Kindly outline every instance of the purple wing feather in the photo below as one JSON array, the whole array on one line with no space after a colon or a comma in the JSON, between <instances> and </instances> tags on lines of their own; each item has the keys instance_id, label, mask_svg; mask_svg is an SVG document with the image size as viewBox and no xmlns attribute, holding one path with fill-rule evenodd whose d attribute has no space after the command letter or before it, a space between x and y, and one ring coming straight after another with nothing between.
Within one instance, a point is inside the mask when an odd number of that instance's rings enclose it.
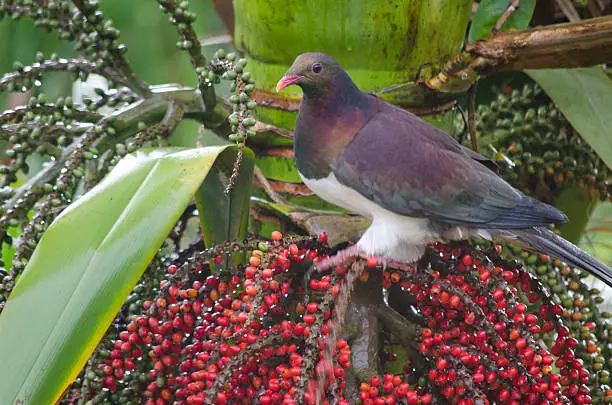
<instances>
[{"instance_id":1,"label":"purple wing feather","mask_svg":"<svg viewBox=\"0 0 612 405\"><path fill-rule=\"evenodd\" d=\"M379 110L359 131L345 150L333 169L335 175L340 182L354 189L383 207L399 214L416 217L427 217L441 222L489 227L522 228L566 221L566 217L558 210L524 195L512 187L483 164L487 159L473 152L468 152L451 137L410 113L372 97L373 108Z\"/></svg>"}]
</instances>

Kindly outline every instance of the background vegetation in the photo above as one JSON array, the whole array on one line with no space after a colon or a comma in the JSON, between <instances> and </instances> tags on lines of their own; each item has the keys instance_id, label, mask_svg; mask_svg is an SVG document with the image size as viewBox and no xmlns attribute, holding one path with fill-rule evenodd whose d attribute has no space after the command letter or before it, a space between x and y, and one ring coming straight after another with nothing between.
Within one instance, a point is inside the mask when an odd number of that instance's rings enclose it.
<instances>
[{"instance_id":1,"label":"background vegetation","mask_svg":"<svg viewBox=\"0 0 612 405\"><path fill-rule=\"evenodd\" d=\"M368 222L322 202L301 183L292 160L291 135L300 93L273 94L274 85L298 54L312 49L330 53L346 68L362 89L416 112L496 162L503 177L529 194L562 208L572 219L559 232L603 260L611 263L610 196L612 79L605 63L612 61L612 6L608 0L538 4L534 1L440 1L436 10L411 1L372 2L236 0L218 2L161 0L157 2L0 0L0 67L6 74L0 79L2 176L0 230L3 234L0 294L0 404L99 404L304 403L423 404L612 403L610 387L612 328L597 282L549 257L479 240L431 247L419 268L380 269L359 260L326 274L311 273L309 266L356 239Z\"/></svg>"}]
</instances>

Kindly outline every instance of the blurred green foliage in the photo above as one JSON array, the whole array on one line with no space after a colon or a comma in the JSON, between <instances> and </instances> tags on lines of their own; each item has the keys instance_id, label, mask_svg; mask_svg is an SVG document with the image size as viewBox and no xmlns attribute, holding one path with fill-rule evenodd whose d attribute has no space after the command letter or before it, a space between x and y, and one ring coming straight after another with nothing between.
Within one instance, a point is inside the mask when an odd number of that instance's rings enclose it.
<instances>
[{"instance_id":1,"label":"blurred green foliage","mask_svg":"<svg viewBox=\"0 0 612 405\"><path fill-rule=\"evenodd\" d=\"M162 12L155 1L102 0L100 4L101 9L121 32L120 40L128 47L127 58L136 74L150 84L179 83L188 86L197 86L196 77L187 55L176 47L177 34L175 28L168 20L168 15ZM36 51L42 51L47 58L53 53L65 58L78 57L70 42L58 40L55 36L35 27L31 19L22 19L14 22L8 17L0 22L0 75L12 71L14 62L19 61L26 65L34 62ZM193 0L189 9L198 14L198 19L194 25L201 38L224 33L225 29L214 8L211 0ZM52 98L70 94L72 77L62 73L49 75L38 90ZM188 121L174 134L172 143L193 145L197 136L197 124ZM0 94L0 108L6 109L8 100L8 94ZM205 55L210 58L219 45L214 45Z\"/></svg>"}]
</instances>

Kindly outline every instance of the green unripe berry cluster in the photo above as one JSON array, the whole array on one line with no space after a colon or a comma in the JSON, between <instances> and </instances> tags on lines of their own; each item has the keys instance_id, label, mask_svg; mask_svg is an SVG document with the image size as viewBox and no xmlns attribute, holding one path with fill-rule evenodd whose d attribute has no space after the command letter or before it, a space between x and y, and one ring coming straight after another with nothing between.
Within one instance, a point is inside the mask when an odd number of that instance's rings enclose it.
<instances>
[{"instance_id":1,"label":"green unripe berry cluster","mask_svg":"<svg viewBox=\"0 0 612 405\"><path fill-rule=\"evenodd\" d=\"M252 128L257 122L251 113L257 108L257 103L250 98L255 88L255 82L250 72L244 70L248 61L244 58L240 58L234 53L226 54L225 50L217 50L207 70L201 72L201 77L203 76L207 80L213 80L216 82L219 78L231 81L230 90L233 94L229 98L233 111L228 118L231 128L232 133L229 135L229 139L236 142L244 142L248 136L253 136L255 132Z\"/></svg>"},{"instance_id":2,"label":"green unripe berry cluster","mask_svg":"<svg viewBox=\"0 0 612 405\"><path fill-rule=\"evenodd\" d=\"M597 195L604 201L612 197L612 186L609 182L610 171L597 154L581 137L542 90L536 84L527 84L521 90L515 89L507 93L499 90L497 99L488 105L479 105L477 129L481 137L492 136L491 143L495 151L493 158L501 164L505 177L513 184L532 194L536 188L542 189L542 184L551 191L549 196L539 196L552 201L567 184L574 184L587 190L592 199ZM513 165L502 164L511 160Z\"/></svg>"},{"instance_id":3,"label":"green unripe berry cluster","mask_svg":"<svg viewBox=\"0 0 612 405\"><path fill-rule=\"evenodd\" d=\"M594 398L594 403L598 403L595 398L603 399L604 391L601 386L609 385L609 374L608 370L612 364L610 357L612 350L612 323L610 323L611 314L599 311L599 306L604 300L599 290L588 285L587 274L579 269L573 269L565 265L558 260L536 253L527 252L516 246L510 244L508 247L513 256L525 265L524 268L537 277L538 282L542 284L551 295L551 300L562 307L563 311L560 315L566 325L577 340L576 352L581 353L580 357L588 369L594 371L589 379L589 385L592 389L591 393ZM555 343L551 336L544 341L549 348Z\"/></svg>"}]
</instances>

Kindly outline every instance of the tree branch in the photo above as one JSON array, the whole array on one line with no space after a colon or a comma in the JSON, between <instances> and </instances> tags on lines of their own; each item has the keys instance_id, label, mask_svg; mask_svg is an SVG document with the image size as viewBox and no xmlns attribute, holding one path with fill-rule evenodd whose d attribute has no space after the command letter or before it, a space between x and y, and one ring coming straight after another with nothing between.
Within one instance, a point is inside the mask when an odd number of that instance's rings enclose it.
<instances>
[{"instance_id":1,"label":"tree branch","mask_svg":"<svg viewBox=\"0 0 612 405\"><path fill-rule=\"evenodd\" d=\"M474 56L488 59L490 64L505 69L523 69L568 68L585 67L612 62L612 15L573 23L559 24L535 28L523 31L508 31L499 34L490 39L467 46L467 51Z\"/></svg>"},{"instance_id":2,"label":"tree branch","mask_svg":"<svg viewBox=\"0 0 612 405\"><path fill-rule=\"evenodd\" d=\"M96 63L83 59L65 59L61 58L56 60L47 60L35 63L16 72L5 74L0 80L0 91L6 91L11 84L15 87L23 85L25 81L34 79L46 73L53 72L66 72L70 73L76 70L80 72L98 74L103 76L117 84L123 85L129 87L130 83L126 78L120 75L114 70L110 68L100 68Z\"/></svg>"},{"instance_id":3,"label":"tree branch","mask_svg":"<svg viewBox=\"0 0 612 405\"><path fill-rule=\"evenodd\" d=\"M192 88L175 85L151 86L152 97L140 100L112 114L113 126L118 132L118 136L112 139L103 136L96 140L95 145L102 153L107 149L114 146L118 142L128 138L138 132L138 123L142 121L151 124L157 123L166 116L171 105L179 106L184 112L186 117L213 126L224 117L223 103L218 103L213 112L207 112L202 102L199 92ZM41 187L45 183L52 182L56 177L74 152L78 141L66 148L63 155L50 164L46 166L35 176L25 184L15 190L15 194L3 204L4 210L14 210L18 201L23 201L29 189ZM82 110L83 117L95 122L103 118L97 114ZM77 133L81 133L92 127L82 123L72 129ZM12 114L21 113L26 107L16 109ZM50 111L54 111L50 106L40 106L41 109L50 108Z\"/></svg>"},{"instance_id":4,"label":"tree branch","mask_svg":"<svg viewBox=\"0 0 612 405\"><path fill-rule=\"evenodd\" d=\"M86 122L95 123L103 117L100 114L75 107L69 108L60 107L52 103L45 103L43 104L19 106L12 110L7 110L1 113L0 114L0 125L2 125L19 122L29 112L36 114L46 115L53 114L57 112L63 112L70 111L70 118L79 122Z\"/></svg>"},{"instance_id":5,"label":"tree branch","mask_svg":"<svg viewBox=\"0 0 612 405\"><path fill-rule=\"evenodd\" d=\"M381 349L381 339L379 333L380 327L378 309L384 306L382 288L382 279L379 273L372 272L366 282L356 282L354 286L350 305L347 310L344 321L345 328L349 328L348 332L354 332L345 337L351 345L351 362L354 374L360 379L357 383L363 381L369 381L373 375L380 375L383 371L378 354ZM356 399L358 390L357 385L354 389Z\"/></svg>"},{"instance_id":6,"label":"tree branch","mask_svg":"<svg viewBox=\"0 0 612 405\"><path fill-rule=\"evenodd\" d=\"M587 67L612 62L612 15L578 22L550 25L521 31L511 30L496 34L490 38L468 45L465 52L449 62L438 75L423 84L436 91L457 93L466 91L479 76L502 70L510 70Z\"/></svg>"}]
</instances>

